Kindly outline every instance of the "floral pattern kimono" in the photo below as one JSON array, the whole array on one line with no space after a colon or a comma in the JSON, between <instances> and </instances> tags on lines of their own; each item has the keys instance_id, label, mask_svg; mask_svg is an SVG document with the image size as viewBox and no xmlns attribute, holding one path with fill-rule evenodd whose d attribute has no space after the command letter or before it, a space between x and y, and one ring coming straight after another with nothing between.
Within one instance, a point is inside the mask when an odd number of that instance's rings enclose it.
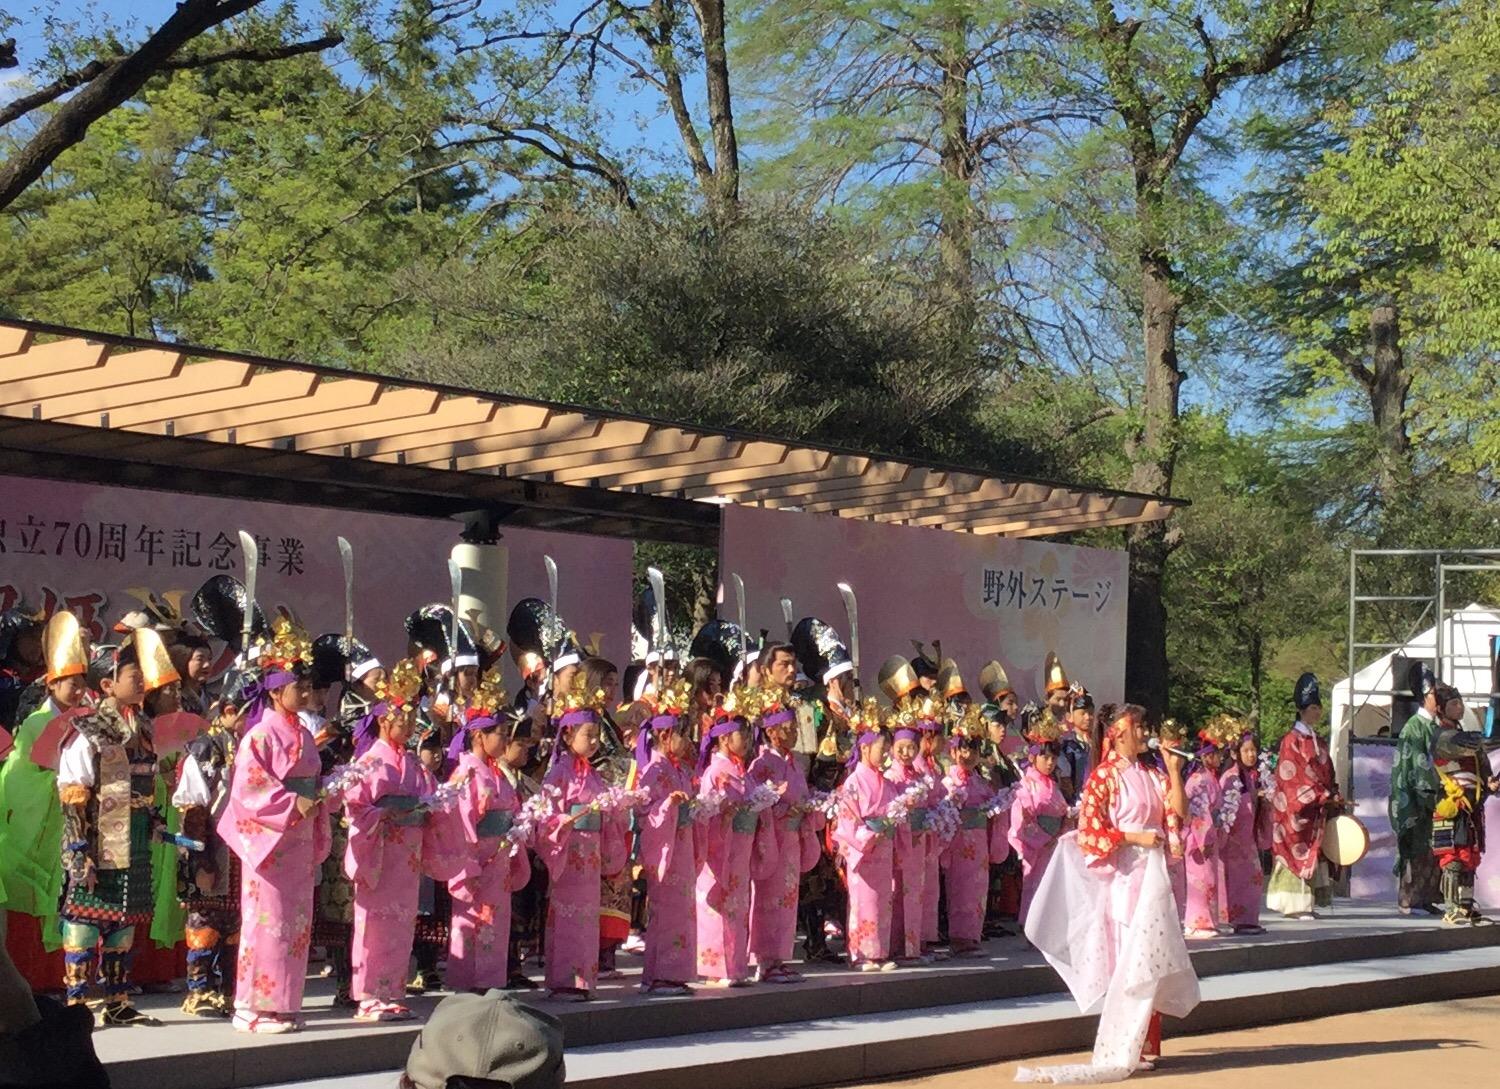
<instances>
[{"instance_id":1,"label":"floral pattern kimono","mask_svg":"<svg viewBox=\"0 0 1500 1089\"><path fill-rule=\"evenodd\" d=\"M509 835L520 808L519 797L503 773L490 761L471 752L462 753L450 781L460 789L457 811L467 851L447 884L453 903L446 983L454 992L502 987L507 983L512 893L524 887L530 879L530 865L524 844L513 842Z\"/></svg>"},{"instance_id":2,"label":"floral pattern kimono","mask_svg":"<svg viewBox=\"0 0 1500 1089\"><path fill-rule=\"evenodd\" d=\"M1054 777L1043 774L1029 766L1015 790L1009 824L1008 841L1021 860L1023 877L1018 920L1024 927L1031 903L1058 842L1068 810L1068 805Z\"/></svg>"},{"instance_id":3,"label":"floral pattern kimono","mask_svg":"<svg viewBox=\"0 0 1500 1089\"><path fill-rule=\"evenodd\" d=\"M697 975L697 933L695 888L700 862L698 855L698 826L692 819L691 799L696 792L692 767L654 749L638 779L638 788L647 792L649 800L639 816L639 857L645 876L650 917L644 937L643 985L687 983ZM677 791L687 795L689 802L675 802L668 799Z\"/></svg>"},{"instance_id":4,"label":"floral pattern kimono","mask_svg":"<svg viewBox=\"0 0 1500 1089\"><path fill-rule=\"evenodd\" d=\"M547 868L549 881L545 938L547 987L556 990L592 991L597 984L600 925L601 876L618 872L626 864L624 820L616 815L589 811L570 826L563 821L571 813L583 813L609 787L589 763L564 750L556 756L543 781L542 792L547 798L547 814L538 822L537 848Z\"/></svg>"},{"instance_id":5,"label":"floral pattern kimono","mask_svg":"<svg viewBox=\"0 0 1500 1089\"><path fill-rule=\"evenodd\" d=\"M852 964L883 961L889 956L893 892L894 837L880 825L900 789L861 760L839 790L839 817L834 833L846 870L848 897L847 947Z\"/></svg>"},{"instance_id":6,"label":"floral pattern kimono","mask_svg":"<svg viewBox=\"0 0 1500 1089\"><path fill-rule=\"evenodd\" d=\"M327 819L316 809L305 818L297 810L298 799L316 797L321 766L316 742L298 718L289 718L272 708L237 742L228 797L217 824L218 834L240 860L240 935L235 994L236 1009L261 1013L296 1014L301 1010L313 918L313 895L318 868L332 846Z\"/></svg>"},{"instance_id":7,"label":"floral pattern kimono","mask_svg":"<svg viewBox=\"0 0 1500 1089\"><path fill-rule=\"evenodd\" d=\"M1270 848L1269 812L1268 803L1260 797L1259 769L1242 767L1237 761L1221 775L1220 781L1224 791L1225 826L1223 830L1222 853L1225 886L1224 897L1229 925L1237 927L1258 927L1264 878L1259 851Z\"/></svg>"},{"instance_id":8,"label":"floral pattern kimono","mask_svg":"<svg viewBox=\"0 0 1500 1089\"><path fill-rule=\"evenodd\" d=\"M345 796L350 831L344 866L354 886L354 928L352 948L352 995L359 1000L398 1003L404 998L422 875L424 835L427 815L419 806L420 800L432 794L436 782L415 753L396 748L379 738L360 760L374 769Z\"/></svg>"},{"instance_id":9,"label":"floral pattern kimono","mask_svg":"<svg viewBox=\"0 0 1500 1089\"><path fill-rule=\"evenodd\" d=\"M702 774L699 795L722 794L724 801L718 813L708 817L704 829L704 850L696 881L698 974L706 979L737 980L749 978L749 937L751 887L750 866L760 815L750 811L745 803L753 786L743 761L716 750Z\"/></svg>"},{"instance_id":10,"label":"floral pattern kimono","mask_svg":"<svg viewBox=\"0 0 1500 1089\"><path fill-rule=\"evenodd\" d=\"M1271 799L1274 823L1272 836L1273 870L1268 888L1267 907L1286 915L1310 913L1318 900L1326 900L1331 881L1326 864L1319 859L1326 816L1324 805L1337 793L1333 766L1325 744L1309 729L1299 722L1282 740Z\"/></svg>"},{"instance_id":11,"label":"floral pattern kimono","mask_svg":"<svg viewBox=\"0 0 1500 1089\"><path fill-rule=\"evenodd\" d=\"M748 775L752 781L787 785L780 802L768 813L762 815L755 845L749 951L757 965L784 963L791 954L795 940L800 877L815 866L821 853L821 836L826 820L822 813L805 811L810 789L805 775L799 769L792 753L780 753L768 744L751 764Z\"/></svg>"},{"instance_id":12,"label":"floral pattern kimono","mask_svg":"<svg viewBox=\"0 0 1500 1089\"><path fill-rule=\"evenodd\" d=\"M927 891L929 854L936 860L936 852L931 850L932 833L927 831L928 801L924 800L920 807L914 807L909 818L894 829L893 846L893 888L889 954L902 959L913 959L921 956ZM917 771L915 766L893 761L885 776L898 794L905 793L919 784L929 785L928 778Z\"/></svg>"},{"instance_id":13,"label":"floral pattern kimono","mask_svg":"<svg viewBox=\"0 0 1500 1089\"><path fill-rule=\"evenodd\" d=\"M996 791L982 775L955 764L945 778L945 793L959 810L960 828L942 854L946 874L949 939L960 942L977 943L981 940L989 882L989 866L993 858L1003 858L1008 851L1006 844L1007 817L986 818L985 810L995 799Z\"/></svg>"},{"instance_id":14,"label":"floral pattern kimono","mask_svg":"<svg viewBox=\"0 0 1500 1089\"><path fill-rule=\"evenodd\" d=\"M1220 906L1222 875L1222 809L1223 791L1217 774L1201 766L1191 773L1186 784L1188 816L1184 829L1186 892L1183 922L1188 931L1215 931L1221 919Z\"/></svg>"}]
</instances>

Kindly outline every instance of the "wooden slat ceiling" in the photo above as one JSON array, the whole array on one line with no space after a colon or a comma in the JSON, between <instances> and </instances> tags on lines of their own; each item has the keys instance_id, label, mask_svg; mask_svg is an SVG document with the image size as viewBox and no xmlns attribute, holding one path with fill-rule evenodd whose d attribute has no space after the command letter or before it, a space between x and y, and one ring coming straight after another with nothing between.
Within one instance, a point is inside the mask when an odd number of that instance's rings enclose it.
<instances>
[{"instance_id":1,"label":"wooden slat ceiling","mask_svg":"<svg viewBox=\"0 0 1500 1089\"><path fill-rule=\"evenodd\" d=\"M106 430L113 451L137 445L136 438L174 436L235 450L287 451L381 464L683 500L747 504L986 534L1029 537L1164 519L1180 501L939 466L584 409L198 348L109 336L25 322L0 322L0 417Z\"/></svg>"}]
</instances>

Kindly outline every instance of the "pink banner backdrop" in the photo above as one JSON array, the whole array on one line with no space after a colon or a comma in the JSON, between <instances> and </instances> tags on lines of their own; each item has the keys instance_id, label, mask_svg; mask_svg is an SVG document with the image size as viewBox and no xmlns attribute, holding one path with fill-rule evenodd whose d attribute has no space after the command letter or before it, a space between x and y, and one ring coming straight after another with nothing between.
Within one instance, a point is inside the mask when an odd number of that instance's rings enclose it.
<instances>
[{"instance_id":1,"label":"pink banner backdrop","mask_svg":"<svg viewBox=\"0 0 1500 1089\"><path fill-rule=\"evenodd\" d=\"M747 617L752 631L767 627L776 639L786 638L778 599L791 597L795 619L814 614L832 625L848 640L848 626L836 583L849 582L857 594L861 634L862 680L872 693L879 664L890 654L914 655L912 640L942 641L944 654L955 658L972 693L978 697L978 671L991 657L1001 660L1023 701L1040 695L1044 658L1050 649L1060 654L1070 678L1085 684L1100 703L1122 699L1126 626L1127 561L1125 552L883 524L829 516L727 506L723 513L720 559L722 616L733 620L734 600L728 577L737 572L746 583Z\"/></svg>"},{"instance_id":2,"label":"pink banner backdrop","mask_svg":"<svg viewBox=\"0 0 1500 1089\"><path fill-rule=\"evenodd\" d=\"M404 617L421 604L449 599L447 559L461 529L457 522L6 476L0 481L0 609L22 600L34 607L72 609L97 640L121 614L139 605L131 589L184 593L183 609L202 582L220 571L244 579L237 531L243 529L259 539L260 557L257 597L268 611L286 604L313 635L344 629L344 585L336 538L344 535L354 549L356 634L388 661L405 652ZM509 548L508 596L499 615L524 596L548 596L542 554L551 554L560 568L559 611L583 641L599 631L605 653L627 656L630 619L632 546L629 540L516 529L506 531L501 542Z\"/></svg>"}]
</instances>

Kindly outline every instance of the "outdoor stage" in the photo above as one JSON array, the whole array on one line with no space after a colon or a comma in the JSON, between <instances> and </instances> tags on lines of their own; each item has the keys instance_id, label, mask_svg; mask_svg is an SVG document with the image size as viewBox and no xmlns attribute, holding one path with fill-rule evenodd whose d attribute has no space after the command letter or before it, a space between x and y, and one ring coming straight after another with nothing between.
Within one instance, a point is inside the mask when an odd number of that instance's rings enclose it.
<instances>
[{"instance_id":1,"label":"outdoor stage","mask_svg":"<svg viewBox=\"0 0 1500 1089\"><path fill-rule=\"evenodd\" d=\"M638 958L621 957L627 979L604 984L588 1005L537 1003L558 1015L566 1025L568 1084L601 1089L649 1086L653 1089L786 1089L857 1081L1089 1047L1094 1019L1080 1016L1051 970L1018 937L987 942L985 959L952 961L873 976L836 968L813 968L803 985L703 991L692 997L646 999L637 993ZM1404 919L1392 910L1343 902L1329 919L1312 922L1269 921L1269 934L1193 944L1193 960L1203 981L1203 1002L1186 1022L1168 1022L1167 1034L1201 1032L1466 995L1500 993L1500 924L1454 930L1428 917ZM226 1023L185 1018L176 1008L181 996L147 996L141 1006L167 1022L161 1029L105 1029L94 1037L115 1089L229 1089L298 1083L305 1089L390 1089L420 1024L363 1025L331 1009L331 983L310 981L307 1030L297 1035L263 1037L233 1032ZM413 1009L425 1014L441 996L412 1000Z\"/></svg>"}]
</instances>

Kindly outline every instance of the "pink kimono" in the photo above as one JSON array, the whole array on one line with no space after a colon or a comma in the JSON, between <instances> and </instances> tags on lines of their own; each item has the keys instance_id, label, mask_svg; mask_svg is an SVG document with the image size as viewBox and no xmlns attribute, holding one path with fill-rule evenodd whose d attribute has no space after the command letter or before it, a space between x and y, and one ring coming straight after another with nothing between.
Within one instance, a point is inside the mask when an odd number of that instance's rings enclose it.
<instances>
[{"instance_id":1,"label":"pink kimono","mask_svg":"<svg viewBox=\"0 0 1500 1089\"><path fill-rule=\"evenodd\" d=\"M949 769L944 791L960 810L959 830L942 854L942 863L948 872L948 937L950 941L979 943L984 934L984 907L990 891L990 855L1004 851L1005 831L983 811L995 798L995 789L979 772L967 771L956 763Z\"/></svg>"},{"instance_id":2,"label":"pink kimono","mask_svg":"<svg viewBox=\"0 0 1500 1089\"><path fill-rule=\"evenodd\" d=\"M511 845L506 837L521 807L518 796L504 774L483 757L465 751L449 781L462 784L457 812L468 848L457 872L447 883L453 904L446 983L454 992L502 987L507 983L512 893L524 887L530 879L530 865L524 845Z\"/></svg>"},{"instance_id":3,"label":"pink kimono","mask_svg":"<svg viewBox=\"0 0 1500 1089\"><path fill-rule=\"evenodd\" d=\"M685 984L697 975L697 945L695 884L698 868L696 826L691 820L690 806L667 800L679 790L690 798L695 794L693 768L654 749L639 777L638 788L647 791L651 799L639 816L639 857L646 879L649 920L646 930L642 984L647 987L658 983Z\"/></svg>"},{"instance_id":4,"label":"pink kimono","mask_svg":"<svg viewBox=\"0 0 1500 1089\"><path fill-rule=\"evenodd\" d=\"M742 806L752 787L743 762L716 751L702 774L700 796L711 791L722 793L726 800L718 814L708 819L704 832L704 851L696 882L698 974L706 979L740 980L750 978L748 954L751 885L750 864L759 815Z\"/></svg>"},{"instance_id":5,"label":"pink kimono","mask_svg":"<svg viewBox=\"0 0 1500 1089\"><path fill-rule=\"evenodd\" d=\"M320 764L316 742L299 719L290 719L271 708L237 745L228 800L216 826L221 837L241 861L241 929L235 998L236 1009L264 1013L296 1014L301 1011L308 958L317 869L331 848L331 831L325 814L317 810L304 819L296 810L298 797L316 797Z\"/></svg>"},{"instance_id":6,"label":"pink kimono","mask_svg":"<svg viewBox=\"0 0 1500 1089\"><path fill-rule=\"evenodd\" d=\"M750 766L748 774L753 783L788 784L781 801L769 812L762 815L754 846L749 953L758 966L783 964L791 955L795 940L800 876L817 864L821 850L819 834L826 822L822 813L792 812L804 806L810 793L806 777L798 768L792 753L781 754L767 744Z\"/></svg>"},{"instance_id":7,"label":"pink kimono","mask_svg":"<svg viewBox=\"0 0 1500 1089\"><path fill-rule=\"evenodd\" d=\"M432 794L436 782L414 753L396 749L383 739L376 739L360 763L374 763L374 770L346 796L349 836L344 868L354 887L354 927L352 945L352 995L357 999L396 1003L404 1000L418 904L426 814L414 808L422 797Z\"/></svg>"},{"instance_id":8,"label":"pink kimono","mask_svg":"<svg viewBox=\"0 0 1500 1089\"><path fill-rule=\"evenodd\" d=\"M940 850L931 842L935 836L931 833L920 833L927 845L924 861L925 868L920 935L923 944L937 944L940 940L939 910L940 890ZM943 780L943 769L939 763L920 754L913 765L925 777L930 789L923 807L931 809L946 796Z\"/></svg>"},{"instance_id":9,"label":"pink kimono","mask_svg":"<svg viewBox=\"0 0 1500 1089\"><path fill-rule=\"evenodd\" d=\"M884 961L888 956L893 894L893 836L873 829L865 822L884 818L891 802L898 796L898 788L861 760L839 790L839 817L834 833L846 868L849 914L846 933L849 956L852 964Z\"/></svg>"},{"instance_id":10,"label":"pink kimono","mask_svg":"<svg viewBox=\"0 0 1500 1089\"><path fill-rule=\"evenodd\" d=\"M989 868L992 858L1003 859L1009 851L1005 841L1009 815L988 819L983 811L995 798L995 789L981 776L956 764L949 771L945 781L946 794L960 810L960 828L943 852L943 862L946 872L949 939L976 944L981 941L989 884Z\"/></svg>"},{"instance_id":11,"label":"pink kimono","mask_svg":"<svg viewBox=\"0 0 1500 1089\"><path fill-rule=\"evenodd\" d=\"M552 796L551 810L537 829L537 847L550 878L545 928L546 982L549 989L592 991L597 983L600 930L600 902L601 876L617 874L626 862L624 819L615 814L590 813L569 827L562 822L568 814L582 811L593 799L607 791L607 784L589 763L566 750L557 754L544 779L542 789Z\"/></svg>"},{"instance_id":12,"label":"pink kimono","mask_svg":"<svg viewBox=\"0 0 1500 1089\"><path fill-rule=\"evenodd\" d=\"M1221 775L1220 783L1226 794L1226 806L1234 789L1229 785L1238 778L1241 793L1233 813L1226 813L1221 839L1223 872L1225 885L1224 896L1229 924L1236 927L1258 926L1264 878L1259 851L1270 849L1271 835L1268 804L1260 798L1258 769L1242 768L1237 761Z\"/></svg>"},{"instance_id":13,"label":"pink kimono","mask_svg":"<svg viewBox=\"0 0 1500 1089\"><path fill-rule=\"evenodd\" d=\"M1219 920L1221 874L1222 870L1221 853L1220 809L1222 801L1222 789L1217 775L1201 766L1188 777L1186 789L1189 810L1184 829L1186 888L1184 927L1189 930L1215 931Z\"/></svg>"},{"instance_id":14,"label":"pink kimono","mask_svg":"<svg viewBox=\"0 0 1500 1089\"><path fill-rule=\"evenodd\" d=\"M930 849L933 837L924 824L932 797L930 793L921 808L914 811L912 821L896 826L893 845L893 889L889 951L898 958L913 959L921 956L929 874L929 857L936 862L937 851ZM929 779L910 765L893 762L885 775L898 795L921 783L929 783Z\"/></svg>"},{"instance_id":15,"label":"pink kimono","mask_svg":"<svg viewBox=\"0 0 1500 1089\"><path fill-rule=\"evenodd\" d=\"M1024 927L1032 900L1055 848L1068 807L1056 780L1051 775L1043 775L1033 767L1029 767L1016 787L1009 820L1008 842L1021 859L1023 874L1018 922Z\"/></svg>"}]
</instances>

